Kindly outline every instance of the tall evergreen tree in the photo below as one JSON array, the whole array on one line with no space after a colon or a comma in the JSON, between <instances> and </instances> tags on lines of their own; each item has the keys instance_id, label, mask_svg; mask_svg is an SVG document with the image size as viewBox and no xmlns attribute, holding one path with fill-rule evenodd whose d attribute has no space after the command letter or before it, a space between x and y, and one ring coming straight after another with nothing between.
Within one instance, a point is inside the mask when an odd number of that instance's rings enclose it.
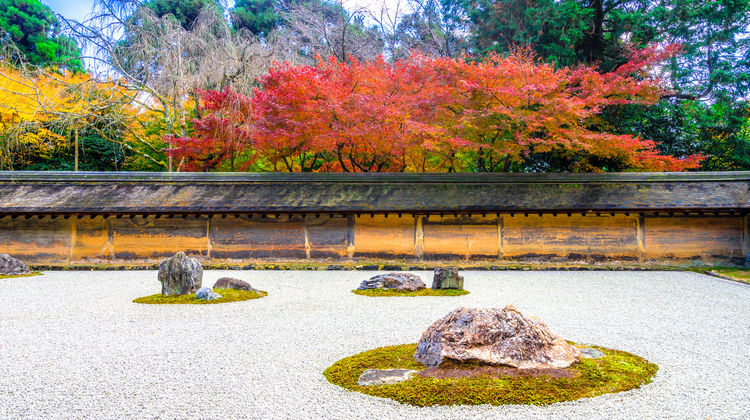
<instances>
[{"instance_id":1,"label":"tall evergreen tree","mask_svg":"<svg viewBox=\"0 0 750 420\"><path fill-rule=\"evenodd\" d=\"M218 0L149 0L143 5L153 10L156 15L161 18L167 15L171 15L179 21L183 28L190 29L204 7L211 5L220 7Z\"/></svg>"},{"instance_id":2,"label":"tall evergreen tree","mask_svg":"<svg viewBox=\"0 0 750 420\"><path fill-rule=\"evenodd\" d=\"M74 41L60 33L60 24L51 9L37 0L0 0L0 29L6 33L0 35L0 43L12 41L23 55L25 60L32 64L39 65L51 65L63 67L76 71L84 71L80 57L80 51Z\"/></svg>"},{"instance_id":3,"label":"tall evergreen tree","mask_svg":"<svg viewBox=\"0 0 750 420\"><path fill-rule=\"evenodd\" d=\"M528 45L544 59L562 65L569 65L578 61L576 44L583 40L594 11L583 6L575 0L472 0L464 3L471 26L471 32L478 51L486 51L507 52L515 46L523 46Z\"/></svg>"},{"instance_id":4,"label":"tall evergreen tree","mask_svg":"<svg viewBox=\"0 0 750 420\"><path fill-rule=\"evenodd\" d=\"M280 23L280 17L276 9L276 5L274 0L237 0L234 7L230 13L234 29L239 29L244 28L257 35L266 35Z\"/></svg>"}]
</instances>

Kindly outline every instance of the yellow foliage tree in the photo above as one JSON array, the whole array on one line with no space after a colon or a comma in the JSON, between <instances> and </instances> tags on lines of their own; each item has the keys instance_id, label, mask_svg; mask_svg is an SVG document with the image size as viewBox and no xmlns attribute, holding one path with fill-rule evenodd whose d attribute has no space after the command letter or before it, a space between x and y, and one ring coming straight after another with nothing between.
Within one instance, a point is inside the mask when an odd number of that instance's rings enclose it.
<instances>
[{"instance_id":1,"label":"yellow foliage tree","mask_svg":"<svg viewBox=\"0 0 750 420\"><path fill-rule=\"evenodd\" d=\"M0 138L2 142L0 149L0 167L8 167L13 149L20 146L36 149L43 153L48 153L66 142L66 138L46 128L52 115L44 111L48 101L60 101L59 92L46 81L34 80L23 76L19 70L7 65L1 65L0 70Z\"/></svg>"},{"instance_id":2,"label":"yellow foliage tree","mask_svg":"<svg viewBox=\"0 0 750 420\"><path fill-rule=\"evenodd\" d=\"M76 152L76 170L78 159L78 129L85 128L93 131L106 140L118 144L158 166L165 167L165 162L153 156L159 151L153 145L153 141L144 128L154 117L147 109L133 105L132 93L121 86L118 80L100 82L85 74L0 63L0 168L11 166L13 153L21 148L28 153L40 156L49 155L61 147L69 147L71 136ZM141 143L152 149L150 154L142 151L133 143Z\"/></svg>"}]
</instances>

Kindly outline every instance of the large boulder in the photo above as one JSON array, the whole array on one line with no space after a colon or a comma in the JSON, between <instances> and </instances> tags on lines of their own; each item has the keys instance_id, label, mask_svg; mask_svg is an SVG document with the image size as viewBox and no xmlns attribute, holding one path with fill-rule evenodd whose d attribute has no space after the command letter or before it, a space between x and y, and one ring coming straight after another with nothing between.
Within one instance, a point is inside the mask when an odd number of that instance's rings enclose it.
<instances>
[{"instance_id":1,"label":"large boulder","mask_svg":"<svg viewBox=\"0 0 750 420\"><path fill-rule=\"evenodd\" d=\"M214 285L212 289L232 289L248 291L254 291L250 284L242 280L234 278L226 277L222 277L217 280Z\"/></svg>"},{"instance_id":2,"label":"large boulder","mask_svg":"<svg viewBox=\"0 0 750 420\"><path fill-rule=\"evenodd\" d=\"M21 261L7 254L2 253L0 256L0 275L18 275L29 274L30 271L27 265Z\"/></svg>"},{"instance_id":3,"label":"large boulder","mask_svg":"<svg viewBox=\"0 0 750 420\"><path fill-rule=\"evenodd\" d=\"M431 288L436 290L441 289L454 289L463 290L464 284L464 278L458 274L458 269L455 267L444 267L442 268L435 268L432 286Z\"/></svg>"},{"instance_id":4,"label":"large boulder","mask_svg":"<svg viewBox=\"0 0 750 420\"><path fill-rule=\"evenodd\" d=\"M359 290L374 289L378 288L404 290L405 291L415 291L426 288L426 286L419 276L409 273L391 272L393 273L382 274L374 276L369 279L362 282L358 288Z\"/></svg>"},{"instance_id":5,"label":"large boulder","mask_svg":"<svg viewBox=\"0 0 750 420\"><path fill-rule=\"evenodd\" d=\"M162 261L159 268L158 278L162 285L162 295L180 295L193 293L200 289L202 284L202 265L196 260L187 256L184 252L180 251L173 256Z\"/></svg>"},{"instance_id":6,"label":"large boulder","mask_svg":"<svg viewBox=\"0 0 750 420\"><path fill-rule=\"evenodd\" d=\"M455 361L475 361L495 365L506 365L521 369L536 369L565 368L582 359L580 351L552 333L543 321L535 317L526 318L514 307L510 305L501 310L497 308L458 308L433 324L423 333L414 356L416 361L431 367L440 365L446 358Z\"/></svg>"}]
</instances>

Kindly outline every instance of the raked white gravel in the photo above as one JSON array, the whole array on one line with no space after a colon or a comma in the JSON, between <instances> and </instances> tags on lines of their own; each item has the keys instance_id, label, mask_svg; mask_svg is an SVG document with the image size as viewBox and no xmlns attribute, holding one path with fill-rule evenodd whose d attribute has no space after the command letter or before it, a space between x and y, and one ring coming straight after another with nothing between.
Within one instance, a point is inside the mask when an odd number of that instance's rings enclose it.
<instances>
[{"instance_id":1,"label":"raked white gravel","mask_svg":"<svg viewBox=\"0 0 750 420\"><path fill-rule=\"evenodd\" d=\"M373 272L329 271L205 271L204 286L224 275L236 276L269 293L267 298L219 305L141 305L131 300L161 290L154 271L102 271L98 272L47 272L43 276L0 280L0 418L256 418L260 419L549 418L665 418L698 419L750 418L750 286L687 272L463 272L469 295L458 297L370 298L349 293ZM458 306L502 307L508 304L516 305L524 314L542 317L558 335L577 342L596 344L639 354L661 367L653 383L635 391L546 406L413 407L340 389L326 381L321 372L338 359L378 346L415 342L430 324ZM432 273L416 272L429 284Z\"/></svg>"}]
</instances>

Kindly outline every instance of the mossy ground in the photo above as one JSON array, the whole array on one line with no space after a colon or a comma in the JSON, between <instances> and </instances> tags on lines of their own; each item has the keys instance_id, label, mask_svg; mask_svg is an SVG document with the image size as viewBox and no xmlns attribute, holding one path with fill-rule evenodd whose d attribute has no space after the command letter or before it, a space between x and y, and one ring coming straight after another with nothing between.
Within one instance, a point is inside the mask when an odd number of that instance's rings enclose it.
<instances>
[{"instance_id":1,"label":"mossy ground","mask_svg":"<svg viewBox=\"0 0 750 420\"><path fill-rule=\"evenodd\" d=\"M435 267L456 266L459 270L474 271L490 271L537 270L570 271L584 270L607 271L640 270L664 270L671 271L678 270L705 271L706 267L690 267L651 263L646 264L631 262L606 262L596 263L562 262L502 261L493 260L459 261L452 260L440 261L382 260L358 259L354 261L322 260L318 261L300 260L251 260L240 263L217 260L202 261L203 270L346 270L379 271L408 271L423 270L432 271ZM36 264L31 268L38 270L157 270L159 263L133 262L128 264L116 263L86 264Z\"/></svg>"},{"instance_id":2,"label":"mossy ground","mask_svg":"<svg viewBox=\"0 0 750 420\"><path fill-rule=\"evenodd\" d=\"M750 269L744 268L718 268L710 271L729 277L737 281L746 283L750 283Z\"/></svg>"},{"instance_id":3,"label":"mossy ground","mask_svg":"<svg viewBox=\"0 0 750 420\"><path fill-rule=\"evenodd\" d=\"M12 275L0 275L0 279L14 278L29 277L42 275L42 273L40 272L32 272L28 274Z\"/></svg>"},{"instance_id":4,"label":"mossy ground","mask_svg":"<svg viewBox=\"0 0 750 420\"><path fill-rule=\"evenodd\" d=\"M365 296L378 297L403 296L457 296L469 294L469 292L465 290L443 289L436 290L429 288L422 289L415 291L407 291L401 290L376 288L378 289L372 289L360 290L358 289L352 290L352 293Z\"/></svg>"},{"instance_id":5,"label":"mossy ground","mask_svg":"<svg viewBox=\"0 0 750 420\"><path fill-rule=\"evenodd\" d=\"M419 406L446 405L469 405L490 404L495 405L518 404L529 404L540 405L573 400L629 390L650 383L657 370L657 366L638 356L625 352L598 347L606 356L599 359L585 359L569 368L579 373L571 378L543 376L502 377L481 376L440 379L416 376L407 381L395 384L363 387L356 384L359 377L365 369L381 369L400 368L422 370L426 367L414 361L413 356L416 349L416 343L378 348L360 353L340 360L324 371L324 376L332 383L351 390L379 397L389 398L399 402ZM471 369L472 365L468 364L463 368ZM453 366L460 369L461 365Z\"/></svg>"},{"instance_id":6,"label":"mossy ground","mask_svg":"<svg viewBox=\"0 0 750 420\"><path fill-rule=\"evenodd\" d=\"M194 294L166 296L159 294L152 295L135 299L133 303L156 304L214 304L247 300L260 298L266 296L268 292L262 291L247 291L232 289L214 289L214 291L223 297L212 300L197 299Z\"/></svg>"}]
</instances>

